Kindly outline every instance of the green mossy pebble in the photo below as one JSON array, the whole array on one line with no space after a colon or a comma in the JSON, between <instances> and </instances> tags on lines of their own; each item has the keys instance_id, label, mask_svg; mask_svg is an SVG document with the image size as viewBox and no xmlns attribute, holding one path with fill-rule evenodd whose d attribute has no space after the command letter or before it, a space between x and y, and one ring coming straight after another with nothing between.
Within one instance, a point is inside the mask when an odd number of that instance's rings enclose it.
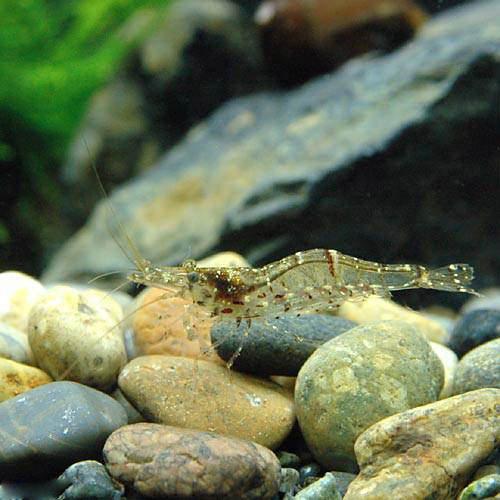
<instances>
[{"instance_id":1,"label":"green mossy pebble","mask_svg":"<svg viewBox=\"0 0 500 500\"><path fill-rule=\"evenodd\" d=\"M386 321L359 326L321 346L305 363L298 375L295 392L296 412L305 439L316 460L326 468L353 472L357 469L354 452L354 441L365 429L386 417L436 400L442 387L444 378L442 364L425 339L412 325L399 321Z\"/></svg>"}]
</instances>

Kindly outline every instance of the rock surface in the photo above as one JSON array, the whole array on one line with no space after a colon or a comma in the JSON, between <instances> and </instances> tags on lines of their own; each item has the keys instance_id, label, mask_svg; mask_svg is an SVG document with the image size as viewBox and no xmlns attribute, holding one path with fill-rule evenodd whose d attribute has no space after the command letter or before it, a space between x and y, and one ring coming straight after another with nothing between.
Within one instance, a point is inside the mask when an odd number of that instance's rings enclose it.
<instances>
[{"instance_id":1,"label":"rock surface","mask_svg":"<svg viewBox=\"0 0 500 500\"><path fill-rule=\"evenodd\" d=\"M338 312L339 316L350 320L360 324L364 324L379 321L384 321L397 320L406 322L411 324L415 327L430 341L444 343L448 336L447 331L437 322L416 311L409 309L389 300L374 296L372 296L363 301L357 302L352 302L348 301L341 305Z\"/></svg>"},{"instance_id":2,"label":"rock surface","mask_svg":"<svg viewBox=\"0 0 500 500\"><path fill-rule=\"evenodd\" d=\"M269 450L255 443L222 436L212 433L201 432L162 425L145 423L123 427L111 435L105 444L104 453L107 467L114 478L126 484L133 485L134 489L149 498L164 498L249 499L270 499L278 492L280 473L280 465L275 455Z\"/></svg>"},{"instance_id":3,"label":"rock surface","mask_svg":"<svg viewBox=\"0 0 500 500\"><path fill-rule=\"evenodd\" d=\"M296 376L301 367L308 357L322 344L356 326L356 323L337 317L325 315L312 314L299 317L292 316L275 319L257 319L252 321L250 327L244 322L238 326L235 321L223 321L217 322L212 326L211 333L212 342L216 345L217 352L222 359L228 362L241 347L241 352L235 357L232 367L237 370L262 375L277 375Z\"/></svg>"},{"instance_id":4,"label":"rock surface","mask_svg":"<svg viewBox=\"0 0 500 500\"><path fill-rule=\"evenodd\" d=\"M447 343L450 348L460 357L461 357L471 350L480 345L493 339L500 338L500 310L484 309L478 309L465 314L456 324Z\"/></svg>"},{"instance_id":5,"label":"rock surface","mask_svg":"<svg viewBox=\"0 0 500 500\"><path fill-rule=\"evenodd\" d=\"M442 363L444 371L444 382L441 391L439 395L439 399L444 399L451 396L453 393L453 386L455 374L458 363L458 359L455 353L450 349L440 344L434 342L430 342L431 347Z\"/></svg>"},{"instance_id":6,"label":"rock surface","mask_svg":"<svg viewBox=\"0 0 500 500\"><path fill-rule=\"evenodd\" d=\"M4 401L36 387L45 384L52 382L52 378L43 371L37 368L10 360L2 358L0 358L0 402Z\"/></svg>"},{"instance_id":7,"label":"rock surface","mask_svg":"<svg viewBox=\"0 0 500 500\"><path fill-rule=\"evenodd\" d=\"M351 472L356 470L354 443L358 436L371 425L386 417L432 401L437 399L443 383L443 366L424 338L413 326L403 322L387 321L357 327L321 346L305 363L298 375L295 391L295 398L297 417L305 439L316 460L326 468Z\"/></svg>"},{"instance_id":8,"label":"rock surface","mask_svg":"<svg viewBox=\"0 0 500 500\"><path fill-rule=\"evenodd\" d=\"M325 476L303 489L294 497L298 500L341 500L342 496L338 490L335 477L331 472L326 472Z\"/></svg>"},{"instance_id":9,"label":"rock surface","mask_svg":"<svg viewBox=\"0 0 500 500\"><path fill-rule=\"evenodd\" d=\"M460 361L457 366L454 378L453 389L453 394L459 394L487 387L500 389L500 337L482 345L468 352Z\"/></svg>"},{"instance_id":10,"label":"rock surface","mask_svg":"<svg viewBox=\"0 0 500 500\"><path fill-rule=\"evenodd\" d=\"M56 380L69 379L104 390L109 390L115 385L119 372L127 361L124 343L119 323L123 316L121 306L105 293L97 290L88 290L80 292L66 286L58 286L45 293L33 307L29 319L29 340L37 364Z\"/></svg>"},{"instance_id":11,"label":"rock surface","mask_svg":"<svg viewBox=\"0 0 500 500\"><path fill-rule=\"evenodd\" d=\"M61 472L64 468L77 461L93 458L100 453L105 440L113 431L127 423L126 414L121 405L105 394L80 384L69 382L55 382L34 389L0 404L0 480L13 480L17 478L46 478Z\"/></svg>"},{"instance_id":12,"label":"rock surface","mask_svg":"<svg viewBox=\"0 0 500 500\"><path fill-rule=\"evenodd\" d=\"M111 478L103 465L98 462L89 460L72 464L56 481L58 485L64 487L64 491L58 498L58 500L96 500L100 499L111 500L118 500L123 497L124 487L119 483Z\"/></svg>"},{"instance_id":13,"label":"rock surface","mask_svg":"<svg viewBox=\"0 0 500 500\"><path fill-rule=\"evenodd\" d=\"M2 292L0 296L0 321L6 323L27 335L27 326L29 314L32 306L44 292L44 287L38 280L24 273L15 271L5 271L0 274L0 289Z\"/></svg>"},{"instance_id":14,"label":"rock surface","mask_svg":"<svg viewBox=\"0 0 500 500\"><path fill-rule=\"evenodd\" d=\"M263 93L227 103L139 179L114 193L110 201L143 255L158 263L180 263L188 252L196 259L216 249L231 248L245 255L253 263L260 263L310 247L335 248L348 254L385 262L416 262L441 266L453 258L476 266L478 287L493 284L500 273L498 235L490 229L497 226L500 200L498 196L498 111L500 67L500 4L495 0L484 0L435 16L412 42L389 55L354 60L332 74L313 81L289 93ZM86 226L62 248L44 274L47 280L83 279L128 265L107 230L108 211L102 202ZM428 302L464 300L464 295L421 292ZM476 245L488 233L488 245Z\"/></svg>"},{"instance_id":15,"label":"rock surface","mask_svg":"<svg viewBox=\"0 0 500 500\"><path fill-rule=\"evenodd\" d=\"M243 439L251 440L270 448L276 448L291 431L295 418L292 397L288 392L272 382L229 370L223 366L204 361L197 361L187 358L169 356L151 355L134 359L124 368L119 377L119 386L129 401L150 421L180 427L214 432Z\"/></svg>"},{"instance_id":16,"label":"rock surface","mask_svg":"<svg viewBox=\"0 0 500 500\"><path fill-rule=\"evenodd\" d=\"M6 358L18 362L28 364L34 364L33 355L28 341L27 334L8 324L9 323L0 322L0 357Z\"/></svg>"},{"instance_id":17,"label":"rock surface","mask_svg":"<svg viewBox=\"0 0 500 500\"><path fill-rule=\"evenodd\" d=\"M436 500L455 498L479 464L493 452L500 439L500 389L482 389L410 410L388 418L374 425L360 436L356 442L355 449L361 472L348 488L345 500L378 500L388 498L432 498Z\"/></svg>"},{"instance_id":18,"label":"rock surface","mask_svg":"<svg viewBox=\"0 0 500 500\"><path fill-rule=\"evenodd\" d=\"M500 474L491 474L473 482L463 490L457 500L473 500L498 498L500 491Z\"/></svg>"}]
</instances>

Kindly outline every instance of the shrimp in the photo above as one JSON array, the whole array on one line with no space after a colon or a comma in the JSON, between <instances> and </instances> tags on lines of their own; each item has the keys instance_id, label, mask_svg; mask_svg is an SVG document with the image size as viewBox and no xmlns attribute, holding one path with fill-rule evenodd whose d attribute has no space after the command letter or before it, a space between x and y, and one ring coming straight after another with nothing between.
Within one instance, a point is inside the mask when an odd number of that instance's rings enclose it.
<instances>
[{"instance_id":1,"label":"shrimp","mask_svg":"<svg viewBox=\"0 0 500 500\"><path fill-rule=\"evenodd\" d=\"M391 291L415 288L424 288L454 292L476 293L469 285L473 278L473 268L466 264L453 264L432 270L420 265L404 264L382 264L351 257L335 250L313 249L299 252L259 268L244 267L232 268L199 267L194 260L188 260L178 267L154 267L145 259L136 265L138 269L127 276L128 280L135 283L160 288L177 290L178 296L192 300L194 304L201 306L214 318L232 318L238 321L264 317L278 317L284 314L322 313L334 310L347 300L361 300L370 296L390 297Z\"/></svg>"}]
</instances>

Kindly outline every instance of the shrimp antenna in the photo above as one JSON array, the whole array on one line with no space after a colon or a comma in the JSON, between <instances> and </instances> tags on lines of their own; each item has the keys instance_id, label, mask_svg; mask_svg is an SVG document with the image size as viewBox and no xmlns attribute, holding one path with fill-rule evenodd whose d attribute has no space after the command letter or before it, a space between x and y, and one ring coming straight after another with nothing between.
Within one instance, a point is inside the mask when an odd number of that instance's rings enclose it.
<instances>
[{"instance_id":1,"label":"shrimp antenna","mask_svg":"<svg viewBox=\"0 0 500 500\"><path fill-rule=\"evenodd\" d=\"M148 263L142 256L139 251L137 246L126 230L114 208L110 201L109 196L98 173L97 168L91 154L87 141L84 138L83 141L88 152L92 168L97 178L98 184L102 192L107 203L107 206L122 235L124 236L129 249L132 253L132 258L118 239L111 228L109 228L114 241L129 261L137 267L140 271L144 272L148 264Z\"/></svg>"}]
</instances>

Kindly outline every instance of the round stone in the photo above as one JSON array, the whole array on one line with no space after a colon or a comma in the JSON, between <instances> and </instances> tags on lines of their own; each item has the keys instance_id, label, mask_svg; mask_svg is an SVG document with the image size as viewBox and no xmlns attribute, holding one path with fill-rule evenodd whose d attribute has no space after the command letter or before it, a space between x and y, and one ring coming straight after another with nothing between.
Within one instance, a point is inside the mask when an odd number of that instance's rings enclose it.
<instances>
[{"instance_id":1,"label":"round stone","mask_svg":"<svg viewBox=\"0 0 500 500\"><path fill-rule=\"evenodd\" d=\"M484 309L478 309L465 314L457 323L451 334L448 345L460 358L474 348L490 340L500 337L500 310Z\"/></svg>"},{"instance_id":2,"label":"round stone","mask_svg":"<svg viewBox=\"0 0 500 500\"><path fill-rule=\"evenodd\" d=\"M28 317L32 306L44 292L44 288L39 281L24 273L15 271L5 271L0 274L0 289L2 292L0 295L0 321L4 322L21 331L27 334L27 329Z\"/></svg>"},{"instance_id":3,"label":"round stone","mask_svg":"<svg viewBox=\"0 0 500 500\"><path fill-rule=\"evenodd\" d=\"M85 460L87 461L78 462L67 468L57 479L55 483L64 489L63 493L58 497L58 500L79 500L92 499L119 500L123 498L124 488L121 484L111 478L103 464L93 460Z\"/></svg>"},{"instance_id":4,"label":"round stone","mask_svg":"<svg viewBox=\"0 0 500 500\"><path fill-rule=\"evenodd\" d=\"M4 401L41 385L49 383L53 381L51 377L41 370L37 368L6 359L0 357L0 402Z\"/></svg>"},{"instance_id":5,"label":"round stone","mask_svg":"<svg viewBox=\"0 0 500 500\"><path fill-rule=\"evenodd\" d=\"M210 329L213 321L200 306L193 304L190 300L175 296L175 292L154 288L148 288L137 297L135 304L136 311L132 319L132 326L137 355L162 354L187 357L222 363L216 352L211 348L210 337Z\"/></svg>"},{"instance_id":6,"label":"round stone","mask_svg":"<svg viewBox=\"0 0 500 500\"><path fill-rule=\"evenodd\" d=\"M227 437L212 433L202 432L149 423L140 423L121 428L110 436L104 447L104 455L107 467L113 477L124 484L133 486L134 490L150 498L209 498L225 500L234 499L271 499L278 492L281 468L278 459L271 451L255 443Z\"/></svg>"},{"instance_id":7,"label":"round stone","mask_svg":"<svg viewBox=\"0 0 500 500\"><path fill-rule=\"evenodd\" d=\"M32 308L29 320L29 341L38 366L48 373L56 380L70 379L103 390L109 390L115 385L119 373L127 360L122 334L119 324L122 318L121 306L105 293L97 290L89 290L78 292L68 287L58 286L45 293Z\"/></svg>"},{"instance_id":8,"label":"round stone","mask_svg":"<svg viewBox=\"0 0 500 500\"><path fill-rule=\"evenodd\" d=\"M29 364L34 364L33 356L26 333L22 332L16 328L4 322L0 322L0 357L6 358L20 363Z\"/></svg>"},{"instance_id":9,"label":"round stone","mask_svg":"<svg viewBox=\"0 0 500 500\"><path fill-rule=\"evenodd\" d=\"M260 375L277 375L296 376L301 367L308 357L322 344L354 327L356 323L345 319L326 315L312 314L299 317L293 316L274 319L257 319L248 324L244 321L239 325L234 321L227 320L216 322L213 326L211 332L212 342L216 345L219 356L226 361L233 360L232 367L237 370Z\"/></svg>"},{"instance_id":10,"label":"round stone","mask_svg":"<svg viewBox=\"0 0 500 500\"><path fill-rule=\"evenodd\" d=\"M481 389L408 410L385 419L368 428L356 441L355 449L360 467L360 473L349 486L343 500L416 499L455 499L475 470L494 452L499 439L498 410L500 403L500 389Z\"/></svg>"},{"instance_id":11,"label":"round stone","mask_svg":"<svg viewBox=\"0 0 500 500\"><path fill-rule=\"evenodd\" d=\"M444 371L444 381L443 386L439 395L439 399L444 399L451 396L453 393L453 383L456 369L458 362L458 357L452 350L440 344L434 342L430 342L431 347L442 363Z\"/></svg>"},{"instance_id":12,"label":"round stone","mask_svg":"<svg viewBox=\"0 0 500 500\"><path fill-rule=\"evenodd\" d=\"M315 351L303 366L297 378L295 397L297 416L305 439L316 460L326 468L350 472L356 470L354 443L358 436L369 426L390 415L436 400L442 387L444 378L442 364L425 339L412 325L401 321L384 321L357 327L326 343Z\"/></svg>"},{"instance_id":13,"label":"round stone","mask_svg":"<svg viewBox=\"0 0 500 500\"><path fill-rule=\"evenodd\" d=\"M500 338L485 343L468 352L460 361L457 366L454 379L453 390L453 394L460 394L482 388L496 388L500 389Z\"/></svg>"},{"instance_id":14,"label":"round stone","mask_svg":"<svg viewBox=\"0 0 500 500\"><path fill-rule=\"evenodd\" d=\"M358 302L351 301L347 301L342 304L337 312L339 316L353 321L359 324L365 324L380 321L403 321L412 325L429 340L439 343L444 343L449 336L447 331L442 325L435 321L416 311L411 310L389 300L374 296Z\"/></svg>"},{"instance_id":15,"label":"round stone","mask_svg":"<svg viewBox=\"0 0 500 500\"><path fill-rule=\"evenodd\" d=\"M127 416L121 405L105 394L80 384L69 382L54 382L33 389L0 404L0 427L2 434L0 441L0 480L13 480L19 478L48 478L61 472L68 466L77 461L95 458L101 453L102 447L109 434L127 423Z\"/></svg>"},{"instance_id":16,"label":"round stone","mask_svg":"<svg viewBox=\"0 0 500 500\"><path fill-rule=\"evenodd\" d=\"M126 397L140 413L150 421L186 428L210 431L253 441L270 448L276 448L290 432L295 420L292 397L289 392L272 382L229 370L224 366L204 361L197 361L187 358L159 355L151 355L137 358L128 363L121 373L119 379L119 386Z\"/></svg>"}]
</instances>

